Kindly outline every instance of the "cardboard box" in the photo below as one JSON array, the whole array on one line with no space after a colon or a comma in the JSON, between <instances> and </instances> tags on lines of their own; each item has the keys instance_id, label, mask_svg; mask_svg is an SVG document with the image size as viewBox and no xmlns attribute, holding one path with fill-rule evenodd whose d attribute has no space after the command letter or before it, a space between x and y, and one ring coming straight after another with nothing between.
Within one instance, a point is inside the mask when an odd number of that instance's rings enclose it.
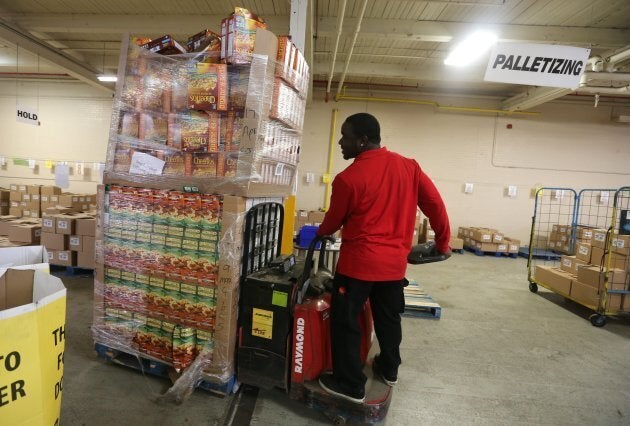
<instances>
[{"instance_id":1,"label":"cardboard box","mask_svg":"<svg viewBox=\"0 0 630 426\"><path fill-rule=\"evenodd\" d=\"M314 225L315 226L319 226L323 221L325 214L325 212L315 211L310 211L308 214L308 221Z\"/></svg>"},{"instance_id":2,"label":"cardboard box","mask_svg":"<svg viewBox=\"0 0 630 426\"><path fill-rule=\"evenodd\" d=\"M45 233L56 233L56 220L54 216L45 214L42 218L42 232Z\"/></svg>"},{"instance_id":3,"label":"cardboard box","mask_svg":"<svg viewBox=\"0 0 630 426\"><path fill-rule=\"evenodd\" d=\"M95 236L96 219L93 217L81 217L76 219L75 231L77 235L90 236Z\"/></svg>"},{"instance_id":4,"label":"cardboard box","mask_svg":"<svg viewBox=\"0 0 630 426\"><path fill-rule=\"evenodd\" d=\"M612 248L613 252L626 256L630 255L630 235L618 235L613 238L612 243Z\"/></svg>"},{"instance_id":5,"label":"cardboard box","mask_svg":"<svg viewBox=\"0 0 630 426\"><path fill-rule=\"evenodd\" d=\"M41 195L51 196L52 195L60 195L62 192L61 188L56 186L42 186L40 192Z\"/></svg>"},{"instance_id":6,"label":"cardboard box","mask_svg":"<svg viewBox=\"0 0 630 426\"><path fill-rule=\"evenodd\" d=\"M474 228L476 229L472 229L472 232L470 236L473 240L483 243L491 243L493 239L493 236L491 231Z\"/></svg>"},{"instance_id":7,"label":"cardboard box","mask_svg":"<svg viewBox=\"0 0 630 426\"><path fill-rule=\"evenodd\" d=\"M508 244L504 243L497 243L497 247L496 252L501 253L507 253L508 251Z\"/></svg>"},{"instance_id":8,"label":"cardboard box","mask_svg":"<svg viewBox=\"0 0 630 426\"><path fill-rule=\"evenodd\" d=\"M8 234L9 228L12 224L18 217L10 215L2 215L4 216L0 216L0 236L8 236Z\"/></svg>"},{"instance_id":9,"label":"cardboard box","mask_svg":"<svg viewBox=\"0 0 630 426\"><path fill-rule=\"evenodd\" d=\"M590 243L578 243L576 249L576 257L580 260L587 263L591 263L591 247Z\"/></svg>"},{"instance_id":10,"label":"cardboard box","mask_svg":"<svg viewBox=\"0 0 630 426\"><path fill-rule=\"evenodd\" d=\"M578 227L577 239L581 241L591 241L593 236L593 228Z\"/></svg>"},{"instance_id":11,"label":"cardboard box","mask_svg":"<svg viewBox=\"0 0 630 426\"><path fill-rule=\"evenodd\" d=\"M91 269L95 269L95 238L88 236L83 236L83 250L77 253L77 266L82 268Z\"/></svg>"},{"instance_id":12,"label":"cardboard box","mask_svg":"<svg viewBox=\"0 0 630 426\"><path fill-rule=\"evenodd\" d=\"M69 214L60 214L55 217L55 233L62 234L71 235L75 234L76 216Z\"/></svg>"},{"instance_id":13,"label":"cardboard box","mask_svg":"<svg viewBox=\"0 0 630 426\"><path fill-rule=\"evenodd\" d=\"M542 265L537 265L535 271L535 280L540 283L552 289L559 294L569 295L571 290L573 279L569 274L553 267Z\"/></svg>"},{"instance_id":14,"label":"cardboard box","mask_svg":"<svg viewBox=\"0 0 630 426\"><path fill-rule=\"evenodd\" d=\"M596 310L599 305L600 297L601 292L597 288L579 281L574 281L572 285L570 296L574 299L588 307ZM621 294L609 294L608 297L606 309L608 311L616 311L620 309L621 305Z\"/></svg>"},{"instance_id":15,"label":"cardboard box","mask_svg":"<svg viewBox=\"0 0 630 426\"><path fill-rule=\"evenodd\" d=\"M463 249L464 245L464 240L460 238L456 237L451 237L450 242L449 240L449 245L452 250L459 250Z\"/></svg>"},{"instance_id":16,"label":"cardboard box","mask_svg":"<svg viewBox=\"0 0 630 426\"><path fill-rule=\"evenodd\" d=\"M578 270L579 266L588 265L588 262L581 260L574 256L563 255L561 258L561 270L569 273L573 275L577 275Z\"/></svg>"},{"instance_id":17,"label":"cardboard box","mask_svg":"<svg viewBox=\"0 0 630 426\"><path fill-rule=\"evenodd\" d=\"M41 186L42 185L29 185L27 186L27 190L26 192L31 195L35 195L34 194L38 195L40 194Z\"/></svg>"},{"instance_id":18,"label":"cardboard box","mask_svg":"<svg viewBox=\"0 0 630 426\"><path fill-rule=\"evenodd\" d=\"M611 262L610 267L613 268L627 270L630 268L630 261L628 257L615 253L609 254L604 257L604 249L597 247L592 247L591 252L591 264L598 266L608 266L608 256L611 256Z\"/></svg>"},{"instance_id":19,"label":"cardboard box","mask_svg":"<svg viewBox=\"0 0 630 426\"><path fill-rule=\"evenodd\" d=\"M53 251L53 257L49 260L50 264L62 266L77 266L77 252L65 250L63 251Z\"/></svg>"},{"instance_id":20,"label":"cardboard box","mask_svg":"<svg viewBox=\"0 0 630 426\"><path fill-rule=\"evenodd\" d=\"M473 239L474 243L474 247L478 250L485 252L497 252L498 248L498 244L494 243L484 243L477 241Z\"/></svg>"},{"instance_id":21,"label":"cardboard box","mask_svg":"<svg viewBox=\"0 0 630 426\"><path fill-rule=\"evenodd\" d=\"M70 235L68 241L68 246L69 250L80 252L83 251L83 237L79 235Z\"/></svg>"},{"instance_id":22,"label":"cardboard box","mask_svg":"<svg viewBox=\"0 0 630 426\"><path fill-rule=\"evenodd\" d=\"M58 331L65 327L66 291L60 279L39 271L12 269L0 272L0 350L0 354L9 355L4 361L10 362L12 352L23 354L15 364L8 363L0 388L2 399L2 423L7 425L6 420L11 424L53 424L59 420L62 395L61 391L54 392L55 387L61 382L63 375L63 362L59 363L64 353L65 339L56 339L59 335Z\"/></svg>"},{"instance_id":23,"label":"cardboard box","mask_svg":"<svg viewBox=\"0 0 630 426\"><path fill-rule=\"evenodd\" d=\"M9 211L9 215L13 216L22 217L22 209L20 208L10 207Z\"/></svg>"},{"instance_id":24,"label":"cardboard box","mask_svg":"<svg viewBox=\"0 0 630 426\"><path fill-rule=\"evenodd\" d=\"M10 227L8 237L10 241L21 242L38 245L40 244L41 230L41 225L29 224L17 224Z\"/></svg>"},{"instance_id":25,"label":"cardboard box","mask_svg":"<svg viewBox=\"0 0 630 426\"><path fill-rule=\"evenodd\" d=\"M9 201L14 201L18 202L22 201L22 199L23 193L16 190L17 191L10 191L9 196Z\"/></svg>"},{"instance_id":26,"label":"cardboard box","mask_svg":"<svg viewBox=\"0 0 630 426\"><path fill-rule=\"evenodd\" d=\"M608 233L606 229L594 229L593 232L593 236L591 242L592 247L598 247L603 249L605 246L607 234Z\"/></svg>"},{"instance_id":27,"label":"cardboard box","mask_svg":"<svg viewBox=\"0 0 630 426\"><path fill-rule=\"evenodd\" d=\"M492 242L495 243L502 243L504 240L504 235L501 233L493 233L492 236Z\"/></svg>"},{"instance_id":28,"label":"cardboard box","mask_svg":"<svg viewBox=\"0 0 630 426\"><path fill-rule=\"evenodd\" d=\"M504 235L504 241L508 246L508 253L513 254L518 253L520 248L520 240L515 239L510 237L505 237Z\"/></svg>"},{"instance_id":29,"label":"cardboard box","mask_svg":"<svg viewBox=\"0 0 630 426\"><path fill-rule=\"evenodd\" d=\"M582 266L578 268L577 279L581 283L592 286L596 288L602 288L604 284L605 274L598 266ZM607 288L615 290L625 290L626 271L619 269L610 269L608 276L609 279Z\"/></svg>"},{"instance_id":30,"label":"cardboard box","mask_svg":"<svg viewBox=\"0 0 630 426\"><path fill-rule=\"evenodd\" d=\"M47 232L41 232L41 245L45 246L49 250L68 250L69 248L68 236L63 234L58 234Z\"/></svg>"}]
</instances>

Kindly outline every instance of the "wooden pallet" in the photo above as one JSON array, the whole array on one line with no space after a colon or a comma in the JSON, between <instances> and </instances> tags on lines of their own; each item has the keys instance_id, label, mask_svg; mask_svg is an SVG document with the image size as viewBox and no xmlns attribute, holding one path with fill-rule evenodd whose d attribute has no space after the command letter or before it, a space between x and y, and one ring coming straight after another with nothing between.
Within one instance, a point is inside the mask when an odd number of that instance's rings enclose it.
<instances>
[{"instance_id":1,"label":"wooden pallet","mask_svg":"<svg viewBox=\"0 0 630 426\"><path fill-rule=\"evenodd\" d=\"M162 362L146 357L138 356L115 349L99 343L95 343L95 349L97 357L108 362L120 365L155 376L163 378L170 379L173 372L173 367L166 363ZM230 394L236 391L238 387L235 377L233 375L228 382L219 384L203 380L202 379L196 387L210 392L225 396Z\"/></svg>"},{"instance_id":2,"label":"wooden pallet","mask_svg":"<svg viewBox=\"0 0 630 426\"><path fill-rule=\"evenodd\" d=\"M408 286L404 288L405 302L405 311L403 315L408 316L438 319L441 317L441 306L436 302L427 294L426 294L414 280L411 280Z\"/></svg>"}]
</instances>

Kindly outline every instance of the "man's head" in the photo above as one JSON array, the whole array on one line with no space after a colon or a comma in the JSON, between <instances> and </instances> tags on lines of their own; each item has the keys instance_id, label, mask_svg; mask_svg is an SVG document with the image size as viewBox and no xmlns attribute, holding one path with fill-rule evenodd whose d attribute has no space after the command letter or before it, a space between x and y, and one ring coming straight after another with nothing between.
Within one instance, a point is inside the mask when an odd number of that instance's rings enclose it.
<instances>
[{"instance_id":1,"label":"man's head","mask_svg":"<svg viewBox=\"0 0 630 426\"><path fill-rule=\"evenodd\" d=\"M339 142L344 159L350 159L354 158L364 151L380 148L380 126L376 118L370 114L366 113L360 113L349 116L343 124L341 130L342 136Z\"/></svg>"}]
</instances>

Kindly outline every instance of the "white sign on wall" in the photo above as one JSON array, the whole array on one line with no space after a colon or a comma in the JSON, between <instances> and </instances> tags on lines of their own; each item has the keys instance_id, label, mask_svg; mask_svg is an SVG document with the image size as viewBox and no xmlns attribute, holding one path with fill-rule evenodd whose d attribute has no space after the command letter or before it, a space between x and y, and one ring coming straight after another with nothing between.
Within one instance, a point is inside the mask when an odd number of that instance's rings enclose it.
<instances>
[{"instance_id":1,"label":"white sign on wall","mask_svg":"<svg viewBox=\"0 0 630 426\"><path fill-rule=\"evenodd\" d=\"M35 109L25 106L17 105L16 110L16 117L17 121L33 125L38 125L38 113L37 109Z\"/></svg>"},{"instance_id":2,"label":"white sign on wall","mask_svg":"<svg viewBox=\"0 0 630 426\"><path fill-rule=\"evenodd\" d=\"M484 80L498 82L573 89L579 86L581 76L584 71L590 53L589 49L566 46L539 44L497 43L492 50L485 75Z\"/></svg>"}]
</instances>

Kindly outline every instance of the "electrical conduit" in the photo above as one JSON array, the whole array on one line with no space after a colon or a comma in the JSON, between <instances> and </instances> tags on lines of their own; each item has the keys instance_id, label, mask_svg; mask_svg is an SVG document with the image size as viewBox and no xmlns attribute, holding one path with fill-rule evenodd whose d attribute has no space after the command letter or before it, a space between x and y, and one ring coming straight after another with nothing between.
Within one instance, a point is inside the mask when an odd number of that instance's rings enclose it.
<instances>
[{"instance_id":1,"label":"electrical conduit","mask_svg":"<svg viewBox=\"0 0 630 426\"><path fill-rule=\"evenodd\" d=\"M336 40L331 63L331 70L330 70L326 93L325 97L325 101L328 102L334 71L339 42L341 36L344 16L345 14L346 0L342 0L339 6L339 13L337 23L337 33Z\"/></svg>"}]
</instances>

